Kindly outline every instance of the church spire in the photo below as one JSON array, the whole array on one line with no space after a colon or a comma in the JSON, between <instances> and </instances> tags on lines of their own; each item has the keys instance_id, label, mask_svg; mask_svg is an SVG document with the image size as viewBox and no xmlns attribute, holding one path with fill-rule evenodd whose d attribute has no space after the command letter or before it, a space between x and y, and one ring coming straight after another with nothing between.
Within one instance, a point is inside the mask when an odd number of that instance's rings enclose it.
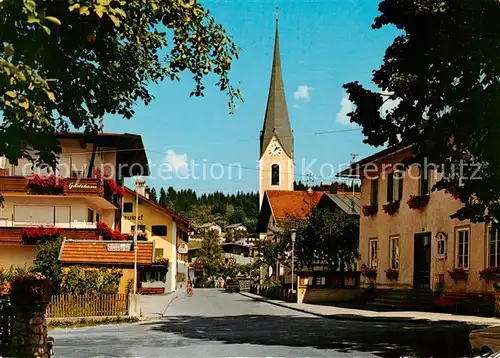
<instances>
[{"instance_id":1,"label":"church spire","mask_svg":"<svg viewBox=\"0 0 500 358\"><path fill-rule=\"evenodd\" d=\"M274 54L271 77L269 93L263 129L261 133L260 144L260 158L264 154L267 147L274 136L276 136L287 155L292 159L294 149L292 132L289 120L283 82L279 44L278 14L278 8L276 11L276 28L275 37Z\"/></svg>"}]
</instances>

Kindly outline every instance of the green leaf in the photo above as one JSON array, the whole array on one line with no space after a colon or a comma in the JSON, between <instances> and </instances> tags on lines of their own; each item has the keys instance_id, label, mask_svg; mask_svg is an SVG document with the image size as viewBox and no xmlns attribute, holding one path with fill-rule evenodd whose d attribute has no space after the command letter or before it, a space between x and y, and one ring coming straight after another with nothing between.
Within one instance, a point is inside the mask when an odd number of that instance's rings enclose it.
<instances>
[{"instance_id":1,"label":"green leaf","mask_svg":"<svg viewBox=\"0 0 500 358\"><path fill-rule=\"evenodd\" d=\"M42 25L43 30L49 35L51 34L51 31L49 27L45 25Z\"/></svg>"},{"instance_id":2,"label":"green leaf","mask_svg":"<svg viewBox=\"0 0 500 358\"><path fill-rule=\"evenodd\" d=\"M47 96L49 99L50 100L53 102L55 102L55 96L53 92L46 90L45 91L45 92Z\"/></svg>"},{"instance_id":3,"label":"green leaf","mask_svg":"<svg viewBox=\"0 0 500 358\"><path fill-rule=\"evenodd\" d=\"M40 19L33 16L29 16L27 22L27 23L31 24L36 23L40 23Z\"/></svg>"},{"instance_id":4,"label":"green leaf","mask_svg":"<svg viewBox=\"0 0 500 358\"><path fill-rule=\"evenodd\" d=\"M111 14L108 14L109 17L112 21L116 27L120 26L121 21L115 16Z\"/></svg>"},{"instance_id":5,"label":"green leaf","mask_svg":"<svg viewBox=\"0 0 500 358\"><path fill-rule=\"evenodd\" d=\"M12 98L16 98L17 97L17 93L14 91L9 91L5 92L6 95Z\"/></svg>"},{"instance_id":6,"label":"green leaf","mask_svg":"<svg viewBox=\"0 0 500 358\"><path fill-rule=\"evenodd\" d=\"M69 7L69 11L72 11L76 9L80 8L80 4L78 3L76 3L70 6Z\"/></svg>"},{"instance_id":7,"label":"green leaf","mask_svg":"<svg viewBox=\"0 0 500 358\"><path fill-rule=\"evenodd\" d=\"M28 109L29 107L29 102L26 100L22 101L20 101L19 100L18 105L21 107L25 109Z\"/></svg>"},{"instance_id":8,"label":"green leaf","mask_svg":"<svg viewBox=\"0 0 500 358\"><path fill-rule=\"evenodd\" d=\"M57 18L52 16L46 16L45 19L46 20L56 24L60 26L61 25L61 21Z\"/></svg>"},{"instance_id":9,"label":"green leaf","mask_svg":"<svg viewBox=\"0 0 500 358\"><path fill-rule=\"evenodd\" d=\"M79 11L80 15L90 15L90 12L88 7L86 6L82 6Z\"/></svg>"}]
</instances>

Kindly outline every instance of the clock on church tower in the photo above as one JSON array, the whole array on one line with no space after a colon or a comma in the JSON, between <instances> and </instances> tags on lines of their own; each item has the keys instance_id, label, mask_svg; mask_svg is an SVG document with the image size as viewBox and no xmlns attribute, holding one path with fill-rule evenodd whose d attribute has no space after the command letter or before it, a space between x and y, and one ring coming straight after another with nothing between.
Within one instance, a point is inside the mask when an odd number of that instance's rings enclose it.
<instances>
[{"instance_id":1,"label":"clock on church tower","mask_svg":"<svg viewBox=\"0 0 500 358\"><path fill-rule=\"evenodd\" d=\"M275 42L270 84L266 112L260 139L259 174L259 195L261 204L266 190L293 190L294 178L294 139L289 119L283 81L279 44L278 20L276 20Z\"/></svg>"}]
</instances>

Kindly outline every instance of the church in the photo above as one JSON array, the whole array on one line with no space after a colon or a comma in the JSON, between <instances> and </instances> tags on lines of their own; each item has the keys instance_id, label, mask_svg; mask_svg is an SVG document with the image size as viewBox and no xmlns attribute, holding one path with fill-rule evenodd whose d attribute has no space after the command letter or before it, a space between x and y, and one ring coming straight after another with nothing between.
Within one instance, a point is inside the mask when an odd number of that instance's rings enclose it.
<instances>
[{"instance_id":1,"label":"church","mask_svg":"<svg viewBox=\"0 0 500 358\"><path fill-rule=\"evenodd\" d=\"M311 207L316 205L321 197L322 192L316 192L294 191L294 138L289 118L284 87L280 53L278 18L276 20L275 40L269 92L263 125L260 137L259 168L259 205L260 217L268 217L265 212L269 211L270 207L274 207L274 211L279 211L286 215L299 216L303 217L308 215ZM258 231L266 230L269 223L265 222Z\"/></svg>"}]
</instances>

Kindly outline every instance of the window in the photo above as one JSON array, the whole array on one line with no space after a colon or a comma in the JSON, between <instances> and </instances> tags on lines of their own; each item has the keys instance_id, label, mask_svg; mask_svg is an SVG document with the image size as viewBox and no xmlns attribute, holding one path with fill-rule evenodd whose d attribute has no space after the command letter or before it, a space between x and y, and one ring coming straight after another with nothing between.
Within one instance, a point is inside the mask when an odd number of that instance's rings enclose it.
<instances>
[{"instance_id":1,"label":"window","mask_svg":"<svg viewBox=\"0 0 500 358\"><path fill-rule=\"evenodd\" d=\"M430 170L424 168L423 164L420 168L420 195L429 195L430 193Z\"/></svg>"},{"instance_id":2,"label":"window","mask_svg":"<svg viewBox=\"0 0 500 358\"><path fill-rule=\"evenodd\" d=\"M377 239L370 239L369 244L370 245L369 250L369 263L371 268L375 268L377 267L378 253L378 243Z\"/></svg>"},{"instance_id":3,"label":"window","mask_svg":"<svg viewBox=\"0 0 500 358\"><path fill-rule=\"evenodd\" d=\"M387 202L392 202L394 199L394 173L389 173L387 179Z\"/></svg>"},{"instance_id":4,"label":"window","mask_svg":"<svg viewBox=\"0 0 500 358\"><path fill-rule=\"evenodd\" d=\"M155 248L155 259L162 258L163 258L164 252L163 248Z\"/></svg>"},{"instance_id":5,"label":"window","mask_svg":"<svg viewBox=\"0 0 500 358\"><path fill-rule=\"evenodd\" d=\"M152 234L156 236L167 236L167 226L161 225L153 225L151 229Z\"/></svg>"},{"instance_id":6,"label":"window","mask_svg":"<svg viewBox=\"0 0 500 358\"><path fill-rule=\"evenodd\" d=\"M393 174L393 197L394 201L398 201L402 200L403 196L403 180L404 172L400 170L396 170Z\"/></svg>"},{"instance_id":7,"label":"window","mask_svg":"<svg viewBox=\"0 0 500 358\"><path fill-rule=\"evenodd\" d=\"M438 233L436 237L437 237L436 257L436 258L441 259L447 258L446 257L446 244L447 236L443 232L439 232L441 233Z\"/></svg>"},{"instance_id":8,"label":"window","mask_svg":"<svg viewBox=\"0 0 500 358\"><path fill-rule=\"evenodd\" d=\"M146 229L145 225L138 225L138 231L141 232L145 233ZM135 230L135 225L132 225L131 227L131 231L134 232Z\"/></svg>"},{"instance_id":9,"label":"window","mask_svg":"<svg viewBox=\"0 0 500 358\"><path fill-rule=\"evenodd\" d=\"M399 236L395 236L390 238L390 260L391 268L394 269L399 269L399 251L400 253L399 244Z\"/></svg>"},{"instance_id":10,"label":"window","mask_svg":"<svg viewBox=\"0 0 500 358\"><path fill-rule=\"evenodd\" d=\"M374 206L378 206L378 193L379 179L377 178L371 180L371 205Z\"/></svg>"},{"instance_id":11,"label":"window","mask_svg":"<svg viewBox=\"0 0 500 358\"><path fill-rule=\"evenodd\" d=\"M87 222L93 223L94 221L94 211L92 209L88 208L88 213Z\"/></svg>"},{"instance_id":12,"label":"window","mask_svg":"<svg viewBox=\"0 0 500 358\"><path fill-rule=\"evenodd\" d=\"M456 233L457 249L457 267L461 267L467 270L469 262L469 242L470 232L469 228L460 228L462 229L457 229Z\"/></svg>"},{"instance_id":13,"label":"window","mask_svg":"<svg viewBox=\"0 0 500 358\"><path fill-rule=\"evenodd\" d=\"M101 214L97 212L95 214L96 222L101 222Z\"/></svg>"},{"instance_id":14,"label":"window","mask_svg":"<svg viewBox=\"0 0 500 358\"><path fill-rule=\"evenodd\" d=\"M496 225L492 225L494 226L489 228L489 266L496 267L500 266L500 227Z\"/></svg>"},{"instance_id":15,"label":"window","mask_svg":"<svg viewBox=\"0 0 500 358\"><path fill-rule=\"evenodd\" d=\"M279 185L280 183L280 169L278 164L273 164L271 170L271 185Z\"/></svg>"},{"instance_id":16,"label":"window","mask_svg":"<svg viewBox=\"0 0 500 358\"><path fill-rule=\"evenodd\" d=\"M124 202L124 211L125 213L129 213L133 212L133 203L126 202L125 204Z\"/></svg>"}]
</instances>

